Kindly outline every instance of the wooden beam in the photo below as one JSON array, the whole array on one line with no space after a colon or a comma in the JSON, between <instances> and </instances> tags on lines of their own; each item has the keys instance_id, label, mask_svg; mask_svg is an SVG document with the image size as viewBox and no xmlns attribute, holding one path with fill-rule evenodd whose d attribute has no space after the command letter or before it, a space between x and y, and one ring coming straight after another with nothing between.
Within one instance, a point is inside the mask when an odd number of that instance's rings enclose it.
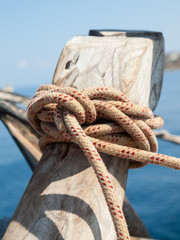
<instances>
[{"instance_id":1,"label":"wooden beam","mask_svg":"<svg viewBox=\"0 0 180 240\"><path fill-rule=\"evenodd\" d=\"M42 154L38 146L39 138L38 134L37 134L31 126L26 122L7 114L1 114L0 118L13 138L20 150L24 156L31 169L34 170L38 163L42 155Z\"/></svg>"},{"instance_id":2,"label":"wooden beam","mask_svg":"<svg viewBox=\"0 0 180 240\"><path fill-rule=\"evenodd\" d=\"M0 118L15 141L25 158L32 170L34 170L35 167L40 159L40 158L42 154L40 150L38 144L40 135L36 133L36 132L30 125L27 119L26 112L25 110L16 105L16 102L14 102L14 98L12 97L11 101L5 100L0 100ZM26 97L23 98L26 99Z\"/></svg>"},{"instance_id":3,"label":"wooden beam","mask_svg":"<svg viewBox=\"0 0 180 240\"><path fill-rule=\"evenodd\" d=\"M161 33L142 31L124 31L116 32L118 31L91 30L90 33L98 36L81 36L75 37L67 43L65 48L63 50L54 75L53 84L61 86L70 86L79 89L86 87L102 85L115 88L120 90L124 93L135 103L145 106L150 106L154 111L159 99L163 75L164 63L164 41Z\"/></svg>"},{"instance_id":4,"label":"wooden beam","mask_svg":"<svg viewBox=\"0 0 180 240\"><path fill-rule=\"evenodd\" d=\"M25 110L19 107L15 104L13 102L9 102L5 100L0 100L0 115L4 113L8 114L12 116L14 116L15 119L18 119L25 122L28 122L26 112Z\"/></svg>"},{"instance_id":5,"label":"wooden beam","mask_svg":"<svg viewBox=\"0 0 180 240\"><path fill-rule=\"evenodd\" d=\"M62 144L56 143L47 146L27 188L18 206L11 222L4 236L3 240L10 239L76 239L94 239L98 240L103 239L116 239L112 221L101 190L94 173L92 169L79 148L73 144ZM59 86L72 86L81 89L89 86L102 85L114 87L123 91L135 102L154 108L156 106L160 92L162 73L159 61L162 55L163 41L161 37L157 38L156 33L151 33L149 38L146 36L137 37L113 36L105 37L83 36L76 37L67 43L60 57L55 73L53 83ZM115 187L119 202L122 205L124 197L129 162L104 154L101 155L110 173L111 178ZM162 50L154 52L154 48ZM159 42L159 48L155 45ZM152 95L156 97L151 98Z\"/></svg>"},{"instance_id":6,"label":"wooden beam","mask_svg":"<svg viewBox=\"0 0 180 240\"><path fill-rule=\"evenodd\" d=\"M11 103L8 103L8 105L4 104L3 112L4 113L0 112L0 118L14 140L33 172L36 167L42 155L38 145L40 135L37 134L28 122L25 117L26 121L24 121L25 114L25 110L19 108ZM123 209L125 216L129 229L131 236L149 237L149 234L141 219L140 218L132 207L126 196L123 205ZM0 230L0 235L3 234ZM23 115L23 120L22 118ZM9 221L10 223L10 218Z\"/></svg>"},{"instance_id":7,"label":"wooden beam","mask_svg":"<svg viewBox=\"0 0 180 240\"><path fill-rule=\"evenodd\" d=\"M4 101L2 106L0 100L0 118L14 140L33 172L39 162L42 155L38 145L40 135L37 134L28 122L26 117L25 110L20 108L9 102ZM131 236L149 237L149 234L141 219L140 218L132 207L126 196L123 205L123 209L125 216L129 229ZM4 226L4 231L0 231L0 235L6 231ZM2 111L1 113L1 107L3 106ZM9 221L10 223L10 218Z\"/></svg>"},{"instance_id":8,"label":"wooden beam","mask_svg":"<svg viewBox=\"0 0 180 240\"><path fill-rule=\"evenodd\" d=\"M126 220L127 222L130 235L136 237L150 238L150 235L144 224L137 213L136 213L126 196L125 195L123 206L123 211L125 215Z\"/></svg>"},{"instance_id":9,"label":"wooden beam","mask_svg":"<svg viewBox=\"0 0 180 240\"><path fill-rule=\"evenodd\" d=\"M27 97L22 95L11 92L3 91L5 90L0 89L0 100L8 101L11 102L15 103L19 103L25 106L27 106L28 103L29 105L30 100L31 99Z\"/></svg>"},{"instance_id":10,"label":"wooden beam","mask_svg":"<svg viewBox=\"0 0 180 240\"><path fill-rule=\"evenodd\" d=\"M158 131L154 131L154 132L156 136L157 137L162 139L165 140L178 144L180 144L180 135L177 135L169 133L167 130L156 130Z\"/></svg>"}]
</instances>

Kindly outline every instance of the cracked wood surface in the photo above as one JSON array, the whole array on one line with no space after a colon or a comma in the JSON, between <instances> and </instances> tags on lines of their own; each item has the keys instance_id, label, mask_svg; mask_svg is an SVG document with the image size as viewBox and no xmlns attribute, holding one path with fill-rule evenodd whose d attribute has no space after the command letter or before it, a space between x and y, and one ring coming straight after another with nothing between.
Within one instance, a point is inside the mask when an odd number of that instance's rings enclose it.
<instances>
[{"instance_id":1,"label":"cracked wood surface","mask_svg":"<svg viewBox=\"0 0 180 240\"><path fill-rule=\"evenodd\" d=\"M10 239L17 240L26 239L54 239L77 240L83 239L109 240L116 239L116 237L111 218L101 190L94 173L92 169L79 148L73 144L63 144L58 143L47 146L39 163L18 206L10 224L4 236L3 240ZM132 99L136 102L147 106L149 104L154 108L157 103L161 88L162 73L160 65L162 55L157 56L153 50L157 48L157 52L162 53L163 45L162 37L157 39L156 35L152 33L150 38L141 36L141 37L122 37L117 36L109 37L91 37L93 36L76 37L67 43L63 51L56 69L54 77L54 84L61 86L72 86L80 89L96 85L104 85L114 87L123 91ZM101 154L108 169L120 203L122 206L126 184L129 161L102 154ZM156 96L155 99L150 96Z\"/></svg>"},{"instance_id":2,"label":"cracked wood surface","mask_svg":"<svg viewBox=\"0 0 180 240\"><path fill-rule=\"evenodd\" d=\"M27 161L33 171L36 167L39 161L42 154L38 146L39 136L34 130L28 122L26 116L25 110L11 103L4 101L0 101L0 118L8 130L11 135ZM148 237L149 235L146 228L137 214L134 210L126 197L125 198L123 204L123 209L130 233L131 236L142 237ZM5 226L3 231L5 233ZM0 234L4 234L1 231ZM8 221L10 222L10 218Z\"/></svg>"},{"instance_id":3,"label":"cracked wood surface","mask_svg":"<svg viewBox=\"0 0 180 240\"><path fill-rule=\"evenodd\" d=\"M164 65L164 41L161 33L129 31L125 32L117 32L115 31L111 32L100 30L98 31L90 31L90 34L93 34L97 36L77 36L68 42L63 50L54 75L53 83L57 85L74 87L78 89L82 89L86 87L102 85L119 89L131 99L135 103L146 106L150 106L154 110L157 104L159 98L162 81Z\"/></svg>"}]
</instances>

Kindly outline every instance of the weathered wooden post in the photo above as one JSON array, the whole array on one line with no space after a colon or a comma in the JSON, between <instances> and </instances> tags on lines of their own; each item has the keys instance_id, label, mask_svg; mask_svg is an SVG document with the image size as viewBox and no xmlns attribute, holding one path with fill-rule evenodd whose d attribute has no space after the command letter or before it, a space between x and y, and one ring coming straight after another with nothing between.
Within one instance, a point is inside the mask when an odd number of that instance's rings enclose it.
<instances>
[{"instance_id":1,"label":"weathered wooden post","mask_svg":"<svg viewBox=\"0 0 180 240\"><path fill-rule=\"evenodd\" d=\"M116 239L116 236L111 218L98 182L92 169L79 148L73 144L54 143L47 146L39 163L18 206L10 224L4 236L3 240L10 239L40 239L44 240L49 239L64 239L68 240L85 239L108 240ZM94 31L90 33L100 36L81 36L75 37L67 43L60 57L54 76L53 83L59 86L70 86L82 89L91 86L97 86L101 85L113 87L121 90L134 102L146 106L150 105L153 110L158 102L160 93L163 70L163 62L164 53L163 38L161 33L146 32L120 31L115 32L107 31ZM109 171L118 196L119 204L123 204L124 195L126 184L129 162L115 157L109 156L105 154L101 155Z\"/></svg>"}]
</instances>

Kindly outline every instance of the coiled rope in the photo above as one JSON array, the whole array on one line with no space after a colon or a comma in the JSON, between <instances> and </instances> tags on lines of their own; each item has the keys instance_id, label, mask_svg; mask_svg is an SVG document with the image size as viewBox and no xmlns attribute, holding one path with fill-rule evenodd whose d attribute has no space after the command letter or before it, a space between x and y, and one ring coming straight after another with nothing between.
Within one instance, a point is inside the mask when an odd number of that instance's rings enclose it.
<instances>
[{"instance_id":1,"label":"coiled rope","mask_svg":"<svg viewBox=\"0 0 180 240\"><path fill-rule=\"evenodd\" d=\"M37 91L28 107L27 117L35 130L42 135L39 145L43 151L47 144L55 142L73 142L79 145L93 168L100 184L112 218L118 239L130 239L128 230L124 215L116 197L113 185L110 179L109 174L98 152L102 152L108 154L130 160L130 168L141 167L149 163L156 164L176 169L180 169L180 159L156 153L158 149L157 141L152 129L160 128L163 124L163 119L157 116L155 117L149 108L133 104L124 94L117 90L104 87L98 87L88 88L82 91L72 88L64 88L53 85L43 85Z\"/></svg>"}]
</instances>

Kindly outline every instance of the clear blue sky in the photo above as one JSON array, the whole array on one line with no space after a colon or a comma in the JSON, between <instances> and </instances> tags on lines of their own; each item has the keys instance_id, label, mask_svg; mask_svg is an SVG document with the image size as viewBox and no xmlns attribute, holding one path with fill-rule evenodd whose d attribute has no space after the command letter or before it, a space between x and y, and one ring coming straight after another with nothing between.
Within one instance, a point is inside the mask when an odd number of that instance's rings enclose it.
<instances>
[{"instance_id":1,"label":"clear blue sky","mask_svg":"<svg viewBox=\"0 0 180 240\"><path fill-rule=\"evenodd\" d=\"M176 51L180 51L180 0L149 0L134 0L129 1L121 0L114 0L109 1L105 0L92 1L72 0L54 0L50 1L44 0L19 0L15 1L3 0L0 3L0 87L3 87L10 82L12 86L24 86L39 85L45 83L51 83L55 67L62 49L67 41L76 35L87 35L89 30L102 28L113 29L131 29L160 31L164 34L166 46L166 52Z\"/></svg>"}]
</instances>

